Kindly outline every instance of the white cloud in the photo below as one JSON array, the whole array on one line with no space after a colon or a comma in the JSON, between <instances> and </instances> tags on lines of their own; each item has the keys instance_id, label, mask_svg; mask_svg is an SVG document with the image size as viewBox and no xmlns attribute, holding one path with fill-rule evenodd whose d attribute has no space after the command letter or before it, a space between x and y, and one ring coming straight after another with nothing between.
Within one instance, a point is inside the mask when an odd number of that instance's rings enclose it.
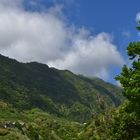
<instances>
[{"instance_id":1,"label":"white cloud","mask_svg":"<svg viewBox=\"0 0 140 140\"><path fill-rule=\"evenodd\" d=\"M2 0L0 3L0 53L24 62L31 61L37 61L42 62L61 69L68 69L73 71L73 72L82 74L90 76L98 76L103 78L107 78L111 67L114 66L120 67L123 63L123 60L118 51L116 46L112 43L112 39L110 35L106 33L100 33L97 35L91 35L89 30L82 28L77 29L76 27L68 25L66 21L61 13L61 7L57 6L50 9L43 13L25 11L21 4L22 0L13 0L12 2L9 0Z\"/></svg>"},{"instance_id":2,"label":"white cloud","mask_svg":"<svg viewBox=\"0 0 140 140\"><path fill-rule=\"evenodd\" d=\"M128 39L129 38L131 37L131 32L129 31L124 31L123 33L122 31L122 36Z\"/></svg>"},{"instance_id":3,"label":"white cloud","mask_svg":"<svg viewBox=\"0 0 140 140\"><path fill-rule=\"evenodd\" d=\"M139 11L136 15L136 20L137 22L140 21L140 13Z\"/></svg>"},{"instance_id":4,"label":"white cloud","mask_svg":"<svg viewBox=\"0 0 140 140\"><path fill-rule=\"evenodd\" d=\"M121 88L123 88L122 84L118 81L116 81L116 85Z\"/></svg>"},{"instance_id":5,"label":"white cloud","mask_svg":"<svg viewBox=\"0 0 140 140\"><path fill-rule=\"evenodd\" d=\"M105 33L101 33L96 36L90 36L90 35L82 37L84 36L80 35L84 33L79 33L79 36L74 38L72 49L63 59L58 59L55 61L51 61L49 64L49 65L60 68L64 69L66 68L71 70L77 73L81 73L87 75L87 76L91 75L95 75L103 78L107 78L108 76L109 69L113 66L119 66L124 63L119 53L116 48L116 46L111 43L111 39L110 35Z\"/></svg>"},{"instance_id":6,"label":"white cloud","mask_svg":"<svg viewBox=\"0 0 140 140\"><path fill-rule=\"evenodd\" d=\"M10 11L10 13L5 11L5 10L1 11L0 16L0 40L1 52L9 56L14 57L21 61L30 61L37 60L41 62L48 62L48 60L54 60L61 57L63 55L61 51L61 48L63 48L65 44L67 34L65 28L66 28L64 23L58 18L50 12L46 13L32 13L24 11L20 9L15 9Z\"/></svg>"}]
</instances>

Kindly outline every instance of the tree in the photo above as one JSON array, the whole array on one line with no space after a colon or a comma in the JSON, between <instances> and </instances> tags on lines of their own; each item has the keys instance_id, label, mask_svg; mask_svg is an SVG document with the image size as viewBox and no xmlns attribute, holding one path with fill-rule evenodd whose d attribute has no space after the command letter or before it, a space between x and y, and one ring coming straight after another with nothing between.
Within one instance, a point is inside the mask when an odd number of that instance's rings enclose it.
<instances>
[{"instance_id":1,"label":"tree","mask_svg":"<svg viewBox=\"0 0 140 140\"><path fill-rule=\"evenodd\" d=\"M129 101L124 104L123 104L116 114L114 118L114 122L112 125L112 135L111 139L114 140L122 140L126 139L133 140L139 140L140 138L140 43L139 41L137 42L131 42L128 47L127 49L127 53L129 57L131 65L129 67L125 65L123 66L122 71L120 75L116 76L116 80L119 80L123 87L123 94L128 100ZM138 27L137 28L140 32L140 27Z\"/></svg>"},{"instance_id":2,"label":"tree","mask_svg":"<svg viewBox=\"0 0 140 140\"><path fill-rule=\"evenodd\" d=\"M131 66L129 67L125 65L123 66L122 70L121 75L117 76L116 79L117 80L119 80L124 89L123 93L125 97L127 97L129 101L135 103L133 102L140 104L140 42L131 42L128 47L127 50L128 55L131 63ZM140 30L140 27L138 27L138 30Z\"/></svg>"}]
</instances>

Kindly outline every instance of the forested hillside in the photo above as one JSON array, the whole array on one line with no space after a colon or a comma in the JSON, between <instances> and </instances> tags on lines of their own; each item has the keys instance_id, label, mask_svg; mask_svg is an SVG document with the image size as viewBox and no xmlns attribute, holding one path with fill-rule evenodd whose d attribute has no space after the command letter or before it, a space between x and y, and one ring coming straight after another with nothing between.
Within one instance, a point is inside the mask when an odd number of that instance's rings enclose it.
<instances>
[{"instance_id":1,"label":"forested hillside","mask_svg":"<svg viewBox=\"0 0 140 140\"><path fill-rule=\"evenodd\" d=\"M76 75L69 71L65 70L59 70L52 68L50 68L46 65L35 62L27 63L20 63L17 61L0 55L0 99L7 103L9 103L20 110L29 110L35 108L39 108L49 113L75 121L82 122L89 120L94 113L99 113L103 112L108 109L119 105L123 99L121 93L122 90L118 87L111 84L107 83L100 79L96 78L91 79L80 75Z\"/></svg>"}]
</instances>

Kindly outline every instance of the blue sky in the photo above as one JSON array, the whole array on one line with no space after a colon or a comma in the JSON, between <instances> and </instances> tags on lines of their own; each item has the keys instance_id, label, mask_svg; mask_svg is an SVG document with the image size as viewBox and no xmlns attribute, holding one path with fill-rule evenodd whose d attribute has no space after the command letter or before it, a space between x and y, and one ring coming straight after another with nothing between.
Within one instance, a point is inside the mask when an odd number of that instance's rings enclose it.
<instances>
[{"instance_id":1,"label":"blue sky","mask_svg":"<svg viewBox=\"0 0 140 140\"><path fill-rule=\"evenodd\" d=\"M126 52L126 47L130 41L134 41L139 39L138 33L136 30L137 23L136 20L136 15L140 10L139 6L140 2L139 0L131 1L133 0L119 0L115 1L111 0L104 1L98 0L13 0L12 2L9 0L1 0L0 5L1 15L0 13L1 20L0 25L1 37L3 32L4 32L3 40L0 40L0 53L24 62L37 61L41 62L60 69L68 69L78 74L82 74L90 77L97 76L102 78L110 82L115 83L114 76L120 73L121 68L124 63L128 63ZM10 33L6 34L7 26ZM5 9L9 9L6 12ZM9 10L11 14L8 14ZM13 28L15 29L13 32Z\"/></svg>"},{"instance_id":2,"label":"blue sky","mask_svg":"<svg viewBox=\"0 0 140 140\"><path fill-rule=\"evenodd\" d=\"M43 7L42 9L46 7L47 8L52 6L58 4L63 6L64 13L67 18L68 19L70 24L73 24L79 27L84 26L92 30L96 33L104 31L105 32L114 33L112 34L118 35L117 37L121 38L122 32L126 32L129 31L133 34L136 33L135 30L135 26L137 26L135 19L136 15L139 11L140 10L139 6L140 2L139 0L131 1L133 0L119 0L115 1L109 0L105 1L99 0L86 0L88 1L82 0L34 0L39 3L38 4L37 6L33 7L25 0L25 5L27 6L28 4L28 10L34 9L35 10L38 8Z\"/></svg>"},{"instance_id":3,"label":"blue sky","mask_svg":"<svg viewBox=\"0 0 140 140\"><path fill-rule=\"evenodd\" d=\"M131 0L116 0L118 1L108 0L106 1L100 0L57 0L52 2L52 0L48 1L42 0L40 0L40 4L47 7L57 4L63 5L64 7L63 6L64 13L68 20L69 24L73 24L78 27L82 27L83 26L89 29L91 32L96 33L105 32L109 33L113 35L114 43L118 45L118 49L123 57L127 59L126 50L127 45L128 47L129 42L133 41L138 40L137 30L136 32L135 28L137 25L135 18L140 9L139 4L140 6L140 1L138 0L133 1ZM116 69L115 67L112 72L112 76L116 75L120 72L120 68ZM110 82L114 82L113 76L112 78L108 79Z\"/></svg>"}]
</instances>

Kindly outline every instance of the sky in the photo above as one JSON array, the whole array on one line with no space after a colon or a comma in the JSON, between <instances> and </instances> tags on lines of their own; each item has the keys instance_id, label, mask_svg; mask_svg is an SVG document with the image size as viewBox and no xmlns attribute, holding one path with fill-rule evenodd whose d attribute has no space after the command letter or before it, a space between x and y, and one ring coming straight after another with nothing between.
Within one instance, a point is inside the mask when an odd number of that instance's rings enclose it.
<instances>
[{"instance_id":1,"label":"sky","mask_svg":"<svg viewBox=\"0 0 140 140\"><path fill-rule=\"evenodd\" d=\"M13 58L21 62L26 62L37 61L59 69L67 69L77 74L81 74L90 77L99 77L114 84L117 82L113 78L121 72L122 65L129 64L127 56L126 48L130 42L139 40L139 34L136 28L138 21L140 18L140 0L131 1L133 0L119 0L115 1L111 0L104 1L98 0L0 0L0 53L11 58Z\"/></svg>"}]
</instances>

